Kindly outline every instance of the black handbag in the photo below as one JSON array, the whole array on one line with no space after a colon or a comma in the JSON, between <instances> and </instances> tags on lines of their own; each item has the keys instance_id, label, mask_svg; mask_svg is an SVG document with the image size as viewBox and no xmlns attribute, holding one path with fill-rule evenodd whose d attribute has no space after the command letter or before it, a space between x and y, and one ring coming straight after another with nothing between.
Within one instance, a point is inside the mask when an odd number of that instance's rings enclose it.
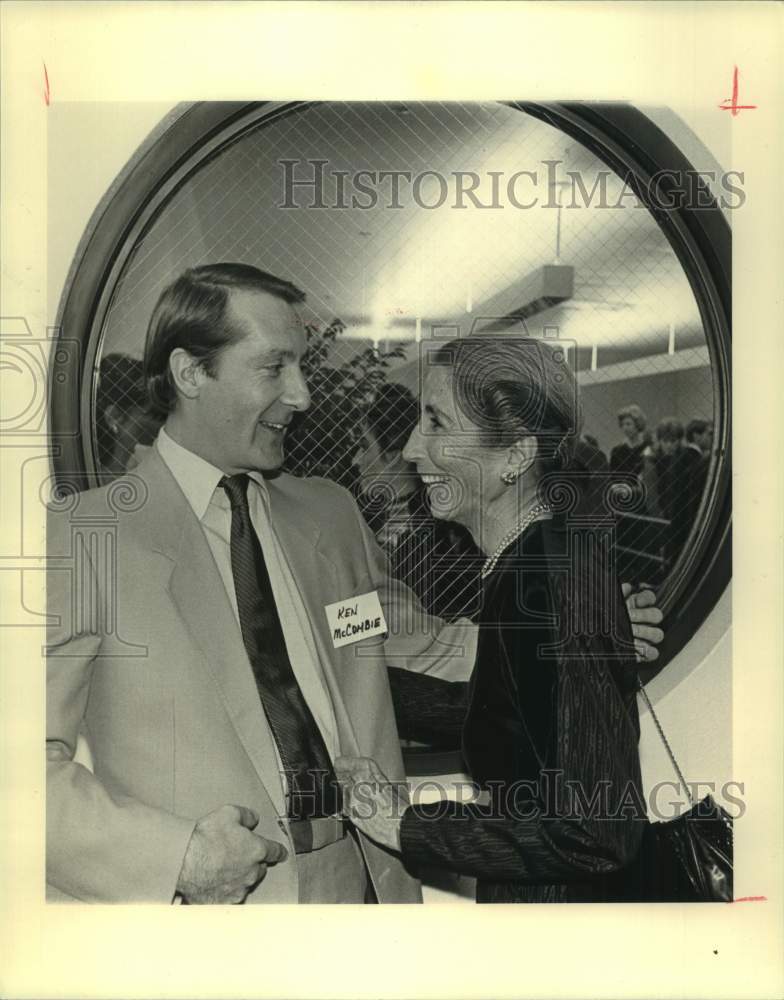
<instances>
[{"instance_id":1,"label":"black handbag","mask_svg":"<svg viewBox=\"0 0 784 1000\"><path fill-rule=\"evenodd\" d=\"M643 686L638 678L639 689L648 708L680 782L686 791L692 808L671 821L655 822L646 821L641 847L636 860L613 877L616 900L631 902L731 902L733 898L733 856L732 817L708 795L696 804Z\"/></svg>"}]
</instances>

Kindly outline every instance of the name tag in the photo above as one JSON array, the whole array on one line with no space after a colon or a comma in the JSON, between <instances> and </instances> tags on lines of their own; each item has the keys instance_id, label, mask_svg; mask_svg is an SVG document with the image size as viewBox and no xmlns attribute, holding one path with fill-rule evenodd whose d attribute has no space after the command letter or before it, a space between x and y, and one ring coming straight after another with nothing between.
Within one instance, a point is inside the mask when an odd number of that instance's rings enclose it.
<instances>
[{"instance_id":1,"label":"name tag","mask_svg":"<svg viewBox=\"0 0 784 1000\"><path fill-rule=\"evenodd\" d=\"M353 598L324 606L334 647L338 648L365 638L378 635L387 632L387 626L376 590Z\"/></svg>"}]
</instances>

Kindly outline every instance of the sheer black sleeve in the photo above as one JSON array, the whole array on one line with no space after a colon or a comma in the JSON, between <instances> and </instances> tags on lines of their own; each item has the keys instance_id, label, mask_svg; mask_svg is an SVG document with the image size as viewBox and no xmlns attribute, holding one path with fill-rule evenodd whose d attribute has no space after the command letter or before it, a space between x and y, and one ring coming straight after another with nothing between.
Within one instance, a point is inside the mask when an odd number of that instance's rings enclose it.
<instances>
[{"instance_id":1,"label":"sheer black sleeve","mask_svg":"<svg viewBox=\"0 0 784 1000\"><path fill-rule=\"evenodd\" d=\"M401 829L401 844L403 856L414 863L441 866L457 872L487 880L527 883L567 883L614 872L632 861L639 848L645 820L634 729L627 716L635 707L622 705L624 700L612 691L615 711L608 712L595 691L583 692L576 692L570 707L578 717L590 717L583 731L596 739L596 746L577 746L568 767L555 769L553 778L555 810L550 809L539 794L530 799L491 803L487 806L449 802L410 806L404 814ZM573 782L571 793L558 786L558 771Z\"/></svg>"},{"instance_id":2,"label":"sheer black sleeve","mask_svg":"<svg viewBox=\"0 0 784 1000\"><path fill-rule=\"evenodd\" d=\"M388 674L399 735L403 738L445 749L456 749L460 747L462 727L466 712L468 696L468 684L464 682L454 682L399 668L389 667Z\"/></svg>"}]
</instances>

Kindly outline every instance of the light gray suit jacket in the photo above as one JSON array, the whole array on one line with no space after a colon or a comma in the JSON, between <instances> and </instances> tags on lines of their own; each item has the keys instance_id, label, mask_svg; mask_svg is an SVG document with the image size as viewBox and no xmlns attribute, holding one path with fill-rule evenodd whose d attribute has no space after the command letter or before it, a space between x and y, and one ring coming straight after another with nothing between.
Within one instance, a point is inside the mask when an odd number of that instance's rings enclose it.
<instances>
[{"instance_id":1,"label":"light gray suit jacket","mask_svg":"<svg viewBox=\"0 0 784 1000\"><path fill-rule=\"evenodd\" d=\"M188 842L197 819L226 803L252 807L261 817L256 833L286 843L289 835L276 756L239 629L203 530L168 468L153 448L133 473L51 509L48 525L48 613L50 617L47 693L47 898L108 902L147 901L171 902ZM387 563L348 492L325 479L302 480L283 474L268 483L273 523L309 612L326 685L334 707L341 753L374 757L393 781L404 777L386 670L387 664L443 673L446 662L465 675L473 658L472 637L427 616L410 590L390 578ZM334 649L323 606L374 590L378 591L391 634ZM361 846L380 902L420 901L420 887L393 854L361 836ZM298 901L297 865L291 841L287 860L269 870L248 903ZM86 732L94 764L93 773L73 759L79 733Z\"/></svg>"}]
</instances>

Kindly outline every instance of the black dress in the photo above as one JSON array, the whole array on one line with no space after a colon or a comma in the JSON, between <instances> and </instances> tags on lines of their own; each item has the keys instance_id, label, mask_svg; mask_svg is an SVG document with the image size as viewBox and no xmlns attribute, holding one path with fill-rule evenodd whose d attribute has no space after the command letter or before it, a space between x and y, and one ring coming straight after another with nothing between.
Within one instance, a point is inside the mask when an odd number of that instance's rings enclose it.
<instances>
[{"instance_id":1,"label":"black dress","mask_svg":"<svg viewBox=\"0 0 784 1000\"><path fill-rule=\"evenodd\" d=\"M644 453L649 443L645 438L636 445L632 446L625 442L612 448L610 456L610 471L615 472L627 473L631 475L638 476L642 474L644 463Z\"/></svg>"},{"instance_id":2,"label":"black dress","mask_svg":"<svg viewBox=\"0 0 784 1000\"><path fill-rule=\"evenodd\" d=\"M380 494L371 500L362 495L359 499L360 510L379 543L389 556L391 574L413 590L428 613L450 622L462 617L472 617L478 612L481 596L479 569L482 559L469 533L461 526L434 518L430 510L424 488L420 488L406 496L392 501Z\"/></svg>"},{"instance_id":3,"label":"black dress","mask_svg":"<svg viewBox=\"0 0 784 1000\"><path fill-rule=\"evenodd\" d=\"M487 805L450 802L409 806L400 826L402 855L412 865L440 866L477 879L477 901L508 902L597 901L615 897L611 875L633 860L639 847L645 813L640 783L635 668L630 626L622 595L611 567L602 567L592 558L581 568L569 554L579 547L560 518L537 522L505 552L486 582L476 665L470 683L453 683L397 669L389 670L400 736L446 746L460 743L468 771L490 801ZM574 615L583 615L581 628L569 631Z\"/></svg>"}]
</instances>

